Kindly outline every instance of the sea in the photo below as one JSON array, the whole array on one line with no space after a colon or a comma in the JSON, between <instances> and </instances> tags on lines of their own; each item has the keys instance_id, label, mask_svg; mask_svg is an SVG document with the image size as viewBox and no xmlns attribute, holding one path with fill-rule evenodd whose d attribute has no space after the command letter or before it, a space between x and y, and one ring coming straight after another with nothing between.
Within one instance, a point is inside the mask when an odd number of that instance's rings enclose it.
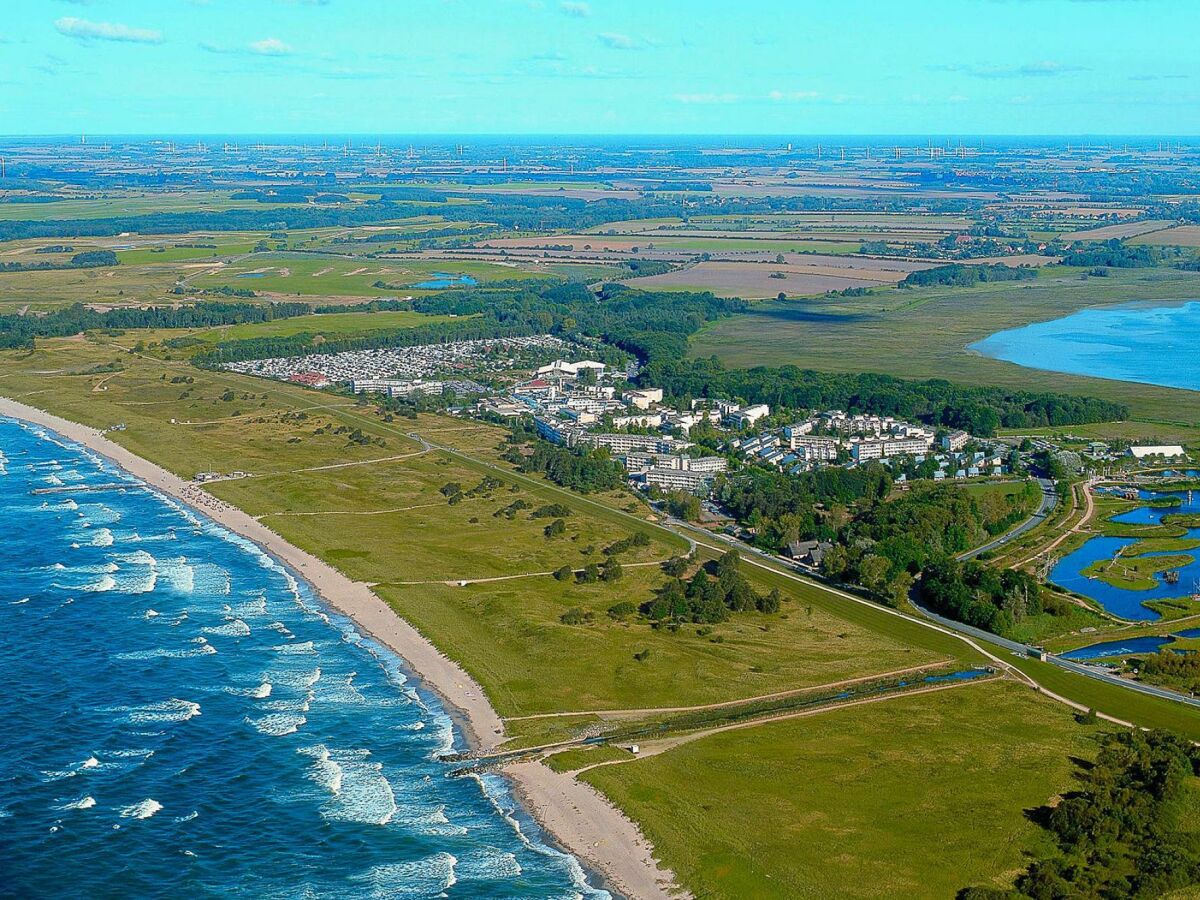
<instances>
[{"instance_id":1,"label":"sea","mask_svg":"<svg viewBox=\"0 0 1200 900\"><path fill-rule=\"evenodd\" d=\"M461 743L453 720L396 657L319 602L307 585L258 547L148 487L89 451L35 425L0 419L0 897L500 898L607 898L573 857L551 846L498 776L448 777L453 766L438 757Z\"/></svg>"},{"instance_id":2,"label":"sea","mask_svg":"<svg viewBox=\"0 0 1200 900\"><path fill-rule=\"evenodd\" d=\"M968 347L986 356L1037 369L1200 391L1200 302L1192 301L1173 305L1133 304L1084 310L1062 318L998 332Z\"/></svg>"}]
</instances>

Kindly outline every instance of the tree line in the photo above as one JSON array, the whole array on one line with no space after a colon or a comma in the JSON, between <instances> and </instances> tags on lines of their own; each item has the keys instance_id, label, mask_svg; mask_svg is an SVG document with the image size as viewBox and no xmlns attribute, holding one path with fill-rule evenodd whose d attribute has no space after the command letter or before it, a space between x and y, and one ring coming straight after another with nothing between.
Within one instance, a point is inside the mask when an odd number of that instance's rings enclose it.
<instances>
[{"instance_id":1,"label":"tree line","mask_svg":"<svg viewBox=\"0 0 1200 900\"><path fill-rule=\"evenodd\" d=\"M1128 407L1110 401L1057 393L1024 391L994 386L966 386L939 379L919 381L872 373L823 373L791 366L726 369L716 358L693 360L661 354L649 360L638 380L661 387L673 398L726 398L773 405L775 409L815 410L834 409L899 417L941 427L961 429L980 436L992 436L998 427L1021 428L1082 424L1126 419Z\"/></svg>"}]
</instances>

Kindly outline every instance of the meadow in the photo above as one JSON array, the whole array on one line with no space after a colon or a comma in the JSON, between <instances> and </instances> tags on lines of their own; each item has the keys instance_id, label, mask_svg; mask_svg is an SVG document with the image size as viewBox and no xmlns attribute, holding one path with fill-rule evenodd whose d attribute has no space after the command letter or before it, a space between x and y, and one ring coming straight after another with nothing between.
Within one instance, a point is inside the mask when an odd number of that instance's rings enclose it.
<instances>
[{"instance_id":1,"label":"meadow","mask_svg":"<svg viewBox=\"0 0 1200 900\"><path fill-rule=\"evenodd\" d=\"M1058 267L1043 271L1035 281L993 283L959 289L885 290L864 297L761 303L736 317L715 323L692 338L691 351L695 357L718 356L727 366L790 365L835 372L880 372L910 378L931 378L1096 396L1128 404L1135 419L1156 423L1158 433L1169 436L1173 426L1200 424L1200 397L1193 392L1033 370L982 356L967 349L969 344L999 330L1067 315L1082 308L1140 300L1186 300L1200 297L1200 274L1161 269L1113 270L1109 278L1088 278L1078 271ZM1103 434L1103 429L1093 426L1092 433Z\"/></svg>"},{"instance_id":2,"label":"meadow","mask_svg":"<svg viewBox=\"0 0 1200 900\"><path fill-rule=\"evenodd\" d=\"M782 898L863 897L949 897L970 884L1006 888L1032 848L1045 848L1045 837L1024 811L1046 803L1071 786L1072 758L1093 756L1096 730L1079 726L1067 710L1008 681L993 681L812 715L704 737L647 758L592 769L580 776L635 816L663 859L698 896Z\"/></svg>"},{"instance_id":3,"label":"meadow","mask_svg":"<svg viewBox=\"0 0 1200 900\"><path fill-rule=\"evenodd\" d=\"M188 284L198 288L232 287L288 296L311 297L374 297L395 296L399 291L416 296L431 292L414 286L440 273L471 277L480 282L538 277L504 265L464 260L444 261L421 259L383 260L363 260L276 253L262 253L243 258L226 266L188 278Z\"/></svg>"}]
</instances>

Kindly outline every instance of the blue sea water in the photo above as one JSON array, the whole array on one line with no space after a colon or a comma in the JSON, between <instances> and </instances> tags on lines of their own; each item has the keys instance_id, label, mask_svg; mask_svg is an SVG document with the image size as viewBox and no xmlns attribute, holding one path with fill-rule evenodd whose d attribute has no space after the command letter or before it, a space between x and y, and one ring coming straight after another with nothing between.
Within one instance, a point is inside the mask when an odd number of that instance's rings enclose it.
<instances>
[{"instance_id":1,"label":"blue sea water","mask_svg":"<svg viewBox=\"0 0 1200 900\"><path fill-rule=\"evenodd\" d=\"M436 758L457 741L453 724L436 700L405 674L401 661L328 611L284 567L249 543L151 490L89 452L41 429L0 418L0 715L0 895L25 897L186 896L285 898L601 898L573 858L547 845L497 777L447 778L450 766Z\"/></svg>"},{"instance_id":2,"label":"blue sea water","mask_svg":"<svg viewBox=\"0 0 1200 900\"><path fill-rule=\"evenodd\" d=\"M1059 319L999 332L970 345L969 349L994 358L1038 369L1200 391L1200 302L1194 301L1170 306L1130 305L1084 310Z\"/></svg>"}]
</instances>

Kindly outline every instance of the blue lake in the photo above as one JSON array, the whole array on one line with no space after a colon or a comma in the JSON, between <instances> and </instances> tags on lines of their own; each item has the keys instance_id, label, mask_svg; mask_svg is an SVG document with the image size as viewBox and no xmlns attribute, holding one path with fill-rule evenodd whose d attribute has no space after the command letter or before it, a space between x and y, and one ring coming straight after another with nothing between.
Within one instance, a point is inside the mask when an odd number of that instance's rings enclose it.
<instances>
[{"instance_id":1,"label":"blue lake","mask_svg":"<svg viewBox=\"0 0 1200 900\"><path fill-rule=\"evenodd\" d=\"M588 883L576 860L552 847L514 801L505 782L493 776L447 778L451 765L438 757L460 739L444 708L404 670L403 662L321 605L306 585L257 547L140 483L91 453L43 430L0 418L0 701L0 895L23 897L164 897L365 898L388 897L515 898L608 898Z\"/></svg>"},{"instance_id":2,"label":"blue lake","mask_svg":"<svg viewBox=\"0 0 1200 900\"><path fill-rule=\"evenodd\" d=\"M1084 310L1062 318L999 332L969 346L983 355L1037 369L1194 390L1200 389L1200 301L1168 306L1143 304Z\"/></svg>"},{"instance_id":3,"label":"blue lake","mask_svg":"<svg viewBox=\"0 0 1200 900\"><path fill-rule=\"evenodd\" d=\"M1176 584L1168 584L1161 573L1156 576L1157 585L1151 590L1129 590L1112 586L1097 578L1089 578L1081 573L1092 564L1102 560L1110 560L1121 550L1138 542L1138 538L1099 536L1090 539L1080 548L1062 558L1051 571L1049 580L1059 586L1094 600L1111 613L1129 620L1150 621L1160 618L1159 614L1142 604L1148 600L1177 598L1190 595L1194 585L1200 581L1200 551L1187 552L1197 560L1179 569L1180 577ZM1159 524L1166 515L1174 513L1200 513L1200 492L1194 492L1189 503L1187 492L1173 494L1180 497L1182 504L1174 507L1138 507L1113 517L1114 522L1130 524ZM1187 531L1187 537L1200 540L1200 528ZM1138 491L1143 499L1167 495Z\"/></svg>"},{"instance_id":4,"label":"blue lake","mask_svg":"<svg viewBox=\"0 0 1200 900\"><path fill-rule=\"evenodd\" d=\"M431 279L412 285L418 289L442 289L454 287L473 286L478 284L477 280L470 276L434 272Z\"/></svg>"},{"instance_id":5,"label":"blue lake","mask_svg":"<svg viewBox=\"0 0 1200 900\"><path fill-rule=\"evenodd\" d=\"M1062 658L1079 661L1099 659L1109 657L1153 653L1173 643L1176 638L1200 638L1200 629L1194 628L1180 631L1166 636L1154 636L1138 637L1097 643L1059 654Z\"/></svg>"}]
</instances>

